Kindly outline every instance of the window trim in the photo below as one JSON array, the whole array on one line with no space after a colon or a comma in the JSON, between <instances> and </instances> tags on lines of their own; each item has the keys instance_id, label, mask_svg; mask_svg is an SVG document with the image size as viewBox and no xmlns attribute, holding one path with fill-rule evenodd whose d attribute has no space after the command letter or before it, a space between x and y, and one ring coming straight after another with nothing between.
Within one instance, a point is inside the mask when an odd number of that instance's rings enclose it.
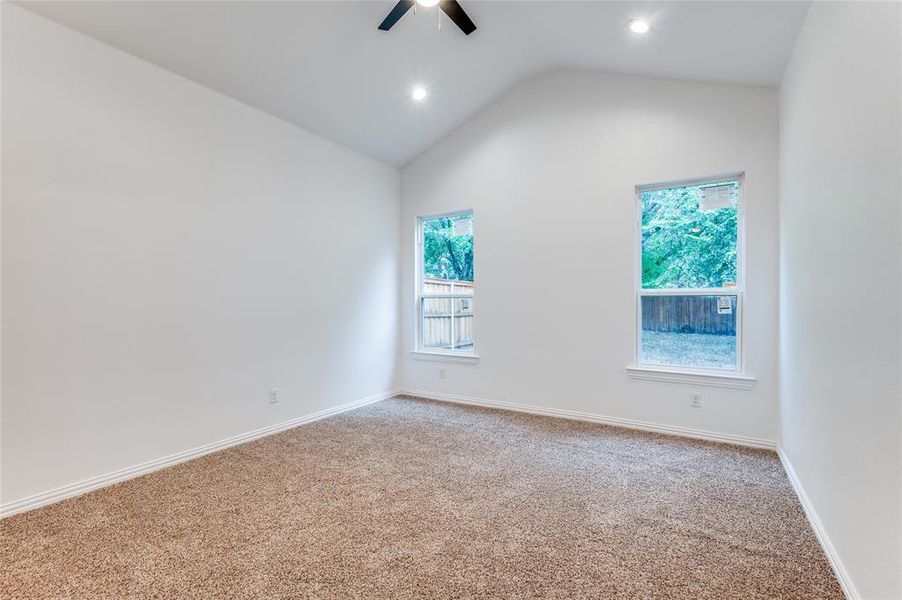
<instances>
[{"instance_id":1,"label":"window trim","mask_svg":"<svg viewBox=\"0 0 902 600\"><path fill-rule=\"evenodd\" d=\"M627 373L632 379L673 383L690 384L696 386L701 386L748 390L754 389L757 379L745 374L722 371L717 372L665 367L658 365L649 366L645 365L633 365L626 368Z\"/></svg>"},{"instance_id":2,"label":"window trim","mask_svg":"<svg viewBox=\"0 0 902 600\"><path fill-rule=\"evenodd\" d=\"M475 279L477 259L475 249L476 228L475 209L461 209L440 213L417 215L415 223L415 254L414 267L415 271L414 300L414 332L413 349L410 353L411 358L419 360L430 360L452 362L467 364L475 364L480 359L477 350L477 311L473 310L473 345L470 351L455 351L421 347L422 312L421 314L422 298L438 297L453 298L467 298L472 299L474 308L477 304ZM472 233L474 240L473 266L474 280L473 290L471 294L423 294L424 240L423 222L430 220L453 217L462 215L470 215L472 220Z\"/></svg>"},{"instance_id":3,"label":"window trim","mask_svg":"<svg viewBox=\"0 0 902 600\"><path fill-rule=\"evenodd\" d=\"M464 364L474 364L478 363L480 359L479 355L472 353L464 353L462 352L454 353L446 351L432 350L411 350L408 355L414 360L431 361L446 362Z\"/></svg>"},{"instance_id":4,"label":"window trim","mask_svg":"<svg viewBox=\"0 0 902 600\"><path fill-rule=\"evenodd\" d=\"M745 363L746 355L744 346L745 278L746 269L745 264L745 206L746 180L744 172L735 172L720 175L651 184L636 185L634 198L636 217L634 269L635 319L633 365L626 367L632 378L651 379L705 385L705 380L719 381L730 379L755 382L746 374ZM642 289L642 193L677 187L696 186L727 181L738 181L737 218L737 279L735 287L719 288L676 288ZM688 366L646 363L640 361L641 338L641 302L643 296L664 296L668 295L693 296L736 296L736 350L737 356L735 369L730 370ZM736 386L727 386L748 389L746 382ZM653 377L656 372L659 376Z\"/></svg>"}]
</instances>

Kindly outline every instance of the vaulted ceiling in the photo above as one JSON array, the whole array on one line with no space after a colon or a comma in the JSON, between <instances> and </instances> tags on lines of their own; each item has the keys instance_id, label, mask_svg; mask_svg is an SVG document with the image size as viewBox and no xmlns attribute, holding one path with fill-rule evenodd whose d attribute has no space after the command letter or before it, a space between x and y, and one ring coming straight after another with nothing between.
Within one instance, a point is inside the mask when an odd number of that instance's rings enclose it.
<instances>
[{"instance_id":1,"label":"vaulted ceiling","mask_svg":"<svg viewBox=\"0 0 902 600\"><path fill-rule=\"evenodd\" d=\"M466 37L446 19L438 32L439 9L422 7L410 12L388 33L376 28L395 3L391 1L348 2L96 1L28 2L23 7L311 131L390 164L401 167L523 79L554 68L573 67L683 79L776 87L780 82L808 5L802 2L490 2L460 0L479 28ZM626 24L636 16L649 20L652 30L641 37L630 32ZM430 96L420 104L409 99L413 85L425 85Z\"/></svg>"}]
</instances>

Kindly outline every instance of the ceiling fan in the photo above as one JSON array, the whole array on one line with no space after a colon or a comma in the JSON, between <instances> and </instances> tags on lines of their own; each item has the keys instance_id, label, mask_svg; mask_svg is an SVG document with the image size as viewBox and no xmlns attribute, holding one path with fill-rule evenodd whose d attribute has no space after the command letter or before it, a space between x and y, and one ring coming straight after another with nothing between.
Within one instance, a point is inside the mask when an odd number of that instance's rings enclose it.
<instances>
[{"instance_id":1,"label":"ceiling fan","mask_svg":"<svg viewBox=\"0 0 902 600\"><path fill-rule=\"evenodd\" d=\"M476 26L460 5L456 0L400 0L394 7L379 26L378 29L385 31L390 30L405 13L417 3L424 7L430 7L438 4L440 9L459 27L464 34L468 35L476 30Z\"/></svg>"}]
</instances>

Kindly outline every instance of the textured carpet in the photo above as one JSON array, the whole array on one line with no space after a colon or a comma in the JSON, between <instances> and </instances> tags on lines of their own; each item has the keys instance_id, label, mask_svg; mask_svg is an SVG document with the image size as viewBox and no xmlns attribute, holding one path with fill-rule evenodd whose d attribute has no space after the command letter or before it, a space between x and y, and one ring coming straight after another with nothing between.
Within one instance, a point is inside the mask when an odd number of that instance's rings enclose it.
<instances>
[{"instance_id":1,"label":"textured carpet","mask_svg":"<svg viewBox=\"0 0 902 600\"><path fill-rule=\"evenodd\" d=\"M775 454L571 421L407 399L394 399L178 465L162 471L0 522L0 598L127 598L717 598L843 598Z\"/></svg>"}]
</instances>

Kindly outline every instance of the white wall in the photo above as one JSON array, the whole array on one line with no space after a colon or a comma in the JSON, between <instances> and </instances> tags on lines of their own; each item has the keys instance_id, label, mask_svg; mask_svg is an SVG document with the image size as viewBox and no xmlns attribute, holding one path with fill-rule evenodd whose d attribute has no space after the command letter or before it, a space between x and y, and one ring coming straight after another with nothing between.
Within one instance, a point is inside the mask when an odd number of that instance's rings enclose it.
<instances>
[{"instance_id":1,"label":"white wall","mask_svg":"<svg viewBox=\"0 0 902 600\"><path fill-rule=\"evenodd\" d=\"M863 598L900 598L902 538L900 532L902 449L900 442L900 338L900 191L900 125L900 88L902 44L899 3L828 3L811 6L781 89L781 325L780 348L781 394L781 444L855 588Z\"/></svg>"},{"instance_id":2,"label":"white wall","mask_svg":"<svg viewBox=\"0 0 902 600\"><path fill-rule=\"evenodd\" d=\"M23 10L3 3L2 210L2 499L5 503L391 389L396 352L399 172ZM281 403L268 405L268 389L281 389Z\"/></svg>"},{"instance_id":3,"label":"white wall","mask_svg":"<svg viewBox=\"0 0 902 600\"><path fill-rule=\"evenodd\" d=\"M402 170L402 325L399 382L402 388L592 413L772 440L777 440L777 187L778 107L776 90L559 70L524 83ZM738 172L746 172L747 234L747 297L745 316L747 371L758 378L756 389L747 391L630 380L625 371L635 355L635 185ZM414 345L414 233L416 216L466 208L475 210L476 332L480 363L474 366L417 361L407 355ZM689 408L689 392L702 391L704 408ZM529 331L522 324L539 319L545 326ZM447 379L437 378L440 365L447 369Z\"/></svg>"}]
</instances>

